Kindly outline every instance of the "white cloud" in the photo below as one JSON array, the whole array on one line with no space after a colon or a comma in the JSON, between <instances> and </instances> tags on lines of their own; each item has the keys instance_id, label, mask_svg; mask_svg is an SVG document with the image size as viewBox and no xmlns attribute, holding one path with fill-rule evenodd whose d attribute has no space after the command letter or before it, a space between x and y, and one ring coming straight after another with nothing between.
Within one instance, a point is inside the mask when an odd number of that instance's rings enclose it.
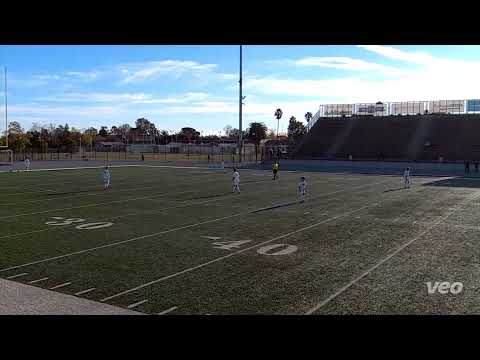
<instances>
[{"instance_id":1,"label":"white cloud","mask_svg":"<svg viewBox=\"0 0 480 360\"><path fill-rule=\"evenodd\" d=\"M35 79L42 80L59 80L62 78L58 75L54 74L44 74L42 75L35 75L31 76Z\"/></svg>"},{"instance_id":2,"label":"white cloud","mask_svg":"<svg viewBox=\"0 0 480 360\"><path fill-rule=\"evenodd\" d=\"M91 102L96 103L109 102L116 103L114 102L127 103L125 102L136 104L175 104L192 102L205 100L211 96L207 93L199 92L186 92L188 93L164 97L166 98L154 98L152 94L138 93L68 93L60 95L37 98L36 101L61 102Z\"/></svg>"},{"instance_id":3,"label":"white cloud","mask_svg":"<svg viewBox=\"0 0 480 360\"><path fill-rule=\"evenodd\" d=\"M179 77L185 73L197 74L202 73L209 72L216 68L217 64L203 64L193 61L164 60L162 61L154 61L141 64L133 64L129 66L124 66L119 70L126 76L121 82L125 84L135 82L144 81L159 76L169 74Z\"/></svg>"},{"instance_id":4,"label":"white cloud","mask_svg":"<svg viewBox=\"0 0 480 360\"><path fill-rule=\"evenodd\" d=\"M170 96L166 98L161 98L157 99L153 98L147 99L142 99L134 101L135 103L144 104L172 104L185 103L206 100L209 96L209 94L201 92L188 92L188 93L181 95L174 96Z\"/></svg>"},{"instance_id":5,"label":"white cloud","mask_svg":"<svg viewBox=\"0 0 480 360\"><path fill-rule=\"evenodd\" d=\"M373 71L391 75L399 75L402 71L399 69L394 67L358 59L347 57L309 57L297 60L293 64L300 66L306 66L330 68L355 71Z\"/></svg>"},{"instance_id":6,"label":"white cloud","mask_svg":"<svg viewBox=\"0 0 480 360\"><path fill-rule=\"evenodd\" d=\"M423 52L411 52L403 51L399 49L393 47L380 45L359 45L359 47L364 49L378 54L391 59L396 60L404 61L412 63L425 65L430 64L436 60L434 57L427 53Z\"/></svg>"},{"instance_id":7,"label":"white cloud","mask_svg":"<svg viewBox=\"0 0 480 360\"><path fill-rule=\"evenodd\" d=\"M96 71L89 71L85 72L75 71L67 71L69 72L65 72L65 75L76 78L82 80L94 80L98 78L101 73L102 72Z\"/></svg>"},{"instance_id":8,"label":"white cloud","mask_svg":"<svg viewBox=\"0 0 480 360\"><path fill-rule=\"evenodd\" d=\"M368 46L361 47L392 59L399 60L417 65L412 68L398 67L398 73L391 72L389 78L362 77L354 76L316 80L317 79L300 79L273 77L253 77L245 81L245 90L270 96L294 96L304 98L317 98L319 104L327 102L351 103L358 102L432 100L480 98L480 92L477 85L480 81L480 62L448 59L432 56L426 53L410 52L384 46ZM372 75L376 74L375 67L359 62L353 63L349 61L348 66L366 69L370 66ZM307 63L313 64L316 62L311 60ZM369 74L366 70L362 75Z\"/></svg>"},{"instance_id":9,"label":"white cloud","mask_svg":"<svg viewBox=\"0 0 480 360\"><path fill-rule=\"evenodd\" d=\"M113 102L136 101L145 101L151 99L151 95L142 93L125 93L121 94L115 93L67 93L65 94L38 98L36 101L64 102Z\"/></svg>"}]
</instances>

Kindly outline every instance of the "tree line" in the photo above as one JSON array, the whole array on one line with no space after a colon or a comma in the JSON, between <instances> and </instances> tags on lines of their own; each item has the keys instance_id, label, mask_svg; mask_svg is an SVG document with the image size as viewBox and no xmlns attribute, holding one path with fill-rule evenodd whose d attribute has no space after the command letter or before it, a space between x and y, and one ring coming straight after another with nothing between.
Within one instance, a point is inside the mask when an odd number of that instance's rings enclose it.
<instances>
[{"instance_id":1,"label":"tree line","mask_svg":"<svg viewBox=\"0 0 480 360\"><path fill-rule=\"evenodd\" d=\"M92 149L98 142L121 142L125 144L139 142L157 144L166 144L173 141L202 141L239 140L239 130L228 125L224 129L224 135L203 135L194 128L185 127L176 133L158 129L154 123L144 118L135 120L135 129L128 124L110 127L102 126L98 129L91 127L82 131L68 125L54 125L42 126L35 123L27 132L17 120L10 123L6 132L0 139L0 144L6 144L5 136L8 136L9 148L17 152L31 151L45 153L50 147L62 152L72 152L80 145ZM261 141L265 139L276 139L278 136L273 129L268 129L263 122L252 122L247 129L242 132L242 138L253 143L258 147ZM305 127L302 122L298 121L292 116L289 121L287 137L289 142L297 142L305 132ZM305 117L308 122L311 118L311 113L306 113ZM278 112L278 108L275 115L279 121Z\"/></svg>"}]
</instances>

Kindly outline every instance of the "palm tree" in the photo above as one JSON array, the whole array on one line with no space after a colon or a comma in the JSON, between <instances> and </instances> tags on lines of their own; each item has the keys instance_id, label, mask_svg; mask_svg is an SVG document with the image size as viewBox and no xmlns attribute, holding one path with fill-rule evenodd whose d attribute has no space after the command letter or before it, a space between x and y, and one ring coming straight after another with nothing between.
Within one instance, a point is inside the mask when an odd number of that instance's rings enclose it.
<instances>
[{"instance_id":1,"label":"palm tree","mask_svg":"<svg viewBox=\"0 0 480 360\"><path fill-rule=\"evenodd\" d=\"M257 158L259 147L261 141L266 138L267 128L265 124L260 122L252 122L247 130L247 135L246 137L255 144L255 160L257 163Z\"/></svg>"},{"instance_id":2,"label":"palm tree","mask_svg":"<svg viewBox=\"0 0 480 360\"><path fill-rule=\"evenodd\" d=\"M282 110L279 107L275 112L274 116L276 117L277 121L277 140L278 138L279 124L279 120L280 120L283 114Z\"/></svg>"},{"instance_id":3,"label":"palm tree","mask_svg":"<svg viewBox=\"0 0 480 360\"><path fill-rule=\"evenodd\" d=\"M307 122L308 124L309 122L312 118L313 116L311 112L307 112L305 115L305 118Z\"/></svg>"}]
</instances>

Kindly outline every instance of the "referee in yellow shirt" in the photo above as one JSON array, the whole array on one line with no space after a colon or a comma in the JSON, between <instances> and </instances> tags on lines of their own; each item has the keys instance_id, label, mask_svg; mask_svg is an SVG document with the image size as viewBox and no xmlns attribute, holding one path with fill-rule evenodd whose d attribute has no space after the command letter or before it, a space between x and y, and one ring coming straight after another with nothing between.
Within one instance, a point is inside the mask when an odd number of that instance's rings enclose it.
<instances>
[{"instance_id":1,"label":"referee in yellow shirt","mask_svg":"<svg viewBox=\"0 0 480 360\"><path fill-rule=\"evenodd\" d=\"M279 169L279 165L278 161L275 161L274 165L273 163L273 180L276 180L277 178Z\"/></svg>"}]
</instances>

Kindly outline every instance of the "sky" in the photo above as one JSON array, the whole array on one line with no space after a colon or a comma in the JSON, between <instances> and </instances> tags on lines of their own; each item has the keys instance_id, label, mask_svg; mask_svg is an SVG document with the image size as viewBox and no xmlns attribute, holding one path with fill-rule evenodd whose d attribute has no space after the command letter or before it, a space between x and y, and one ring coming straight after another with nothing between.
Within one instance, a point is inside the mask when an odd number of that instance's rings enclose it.
<instances>
[{"instance_id":1,"label":"sky","mask_svg":"<svg viewBox=\"0 0 480 360\"><path fill-rule=\"evenodd\" d=\"M104 46L65 46L0 46L0 66L8 68L8 121L18 121L27 131L32 125L65 124L82 129L128 123L133 126L136 119L143 117L153 121L160 130L177 131L186 126L195 128L205 134L220 134L227 124L238 128L239 46L170 46ZM243 93L245 97L243 111L243 127L254 121L264 122L270 128L276 128L275 109L283 109L280 131L286 131L291 115L303 121L306 112L316 113L320 104L403 101L480 99L480 46L423 46L351 45L283 46L243 45ZM4 84L0 81L0 117L4 118Z\"/></svg>"}]
</instances>

